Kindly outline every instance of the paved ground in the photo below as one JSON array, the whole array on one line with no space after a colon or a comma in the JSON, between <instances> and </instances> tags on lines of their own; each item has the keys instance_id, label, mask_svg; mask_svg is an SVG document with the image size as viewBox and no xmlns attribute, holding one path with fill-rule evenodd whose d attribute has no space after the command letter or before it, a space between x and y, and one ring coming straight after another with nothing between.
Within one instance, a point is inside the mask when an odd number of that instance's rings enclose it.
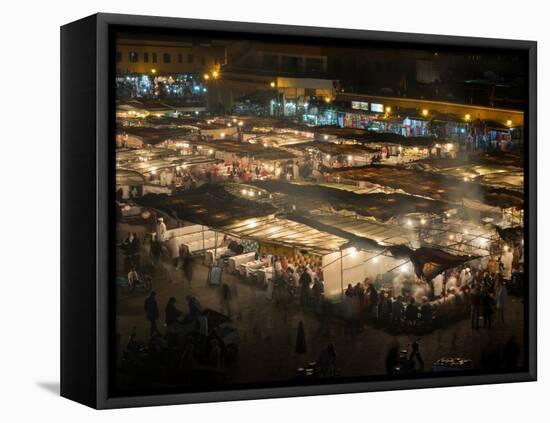
<instances>
[{"instance_id":1,"label":"paved ground","mask_svg":"<svg viewBox=\"0 0 550 423\"><path fill-rule=\"evenodd\" d=\"M223 308L219 288L206 285L207 267L202 264L202 258L196 258L192 284L185 282L181 270L166 262L153 273L154 283L162 321L167 300L174 295L178 301L178 308L187 313L186 295L190 294L198 298L203 306L230 314L240 336L240 347L238 363L227 375L230 382L247 382L288 380L294 376L296 368L316 359L320 350L330 343L334 344L342 376L384 375L386 354L397 343L402 348L414 338L409 335L392 336L384 330L367 325L361 330L351 330L348 324L337 319L332 319L324 326L311 311L301 310L298 305L283 306L267 300L263 290L245 283L238 277L224 273L223 279L231 288L233 296L228 310ZM420 346L427 370L434 361L443 356L461 356L473 359L475 368L482 368L488 353L501 351L503 345L512 336L521 343L523 336L523 305L519 299L510 297L506 314L506 324L496 323L491 330L471 330L469 319L460 321L421 337ZM144 293L128 293L119 289L117 309L117 330L125 340L135 326L139 338L147 340L149 328L143 310ZM307 347L307 354L299 355L294 352L297 330L300 320L304 323ZM140 227L131 227L134 232L143 233L144 229ZM120 234L131 228L122 224ZM143 262L148 262L145 246Z\"/></svg>"}]
</instances>

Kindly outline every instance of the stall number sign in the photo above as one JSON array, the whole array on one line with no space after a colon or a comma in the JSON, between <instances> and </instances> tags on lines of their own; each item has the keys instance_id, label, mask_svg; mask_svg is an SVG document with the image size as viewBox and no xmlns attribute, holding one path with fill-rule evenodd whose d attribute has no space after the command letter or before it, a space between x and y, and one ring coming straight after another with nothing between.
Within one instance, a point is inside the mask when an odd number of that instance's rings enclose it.
<instances>
[{"instance_id":1,"label":"stall number sign","mask_svg":"<svg viewBox=\"0 0 550 423\"><path fill-rule=\"evenodd\" d=\"M351 104L352 109L365 110L369 111L369 104L368 102L352 101Z\"/></svg>"},{"instance_id":2,"label":"stall number sign","mask_svg":"<svg viewBox=\"0 0 550 423\"><path fill-rule=\"evenodd\" d=\"M383 104L375 103L371 103L370 108L371 111L373 112L382 113L384 112L384 108Z\"/></svg>"}]
</instances>

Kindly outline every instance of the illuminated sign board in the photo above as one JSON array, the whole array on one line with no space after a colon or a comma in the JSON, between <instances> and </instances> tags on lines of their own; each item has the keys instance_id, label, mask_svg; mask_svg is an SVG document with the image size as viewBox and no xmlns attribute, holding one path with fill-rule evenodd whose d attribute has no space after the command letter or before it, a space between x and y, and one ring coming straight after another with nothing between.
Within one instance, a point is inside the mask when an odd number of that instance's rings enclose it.
<instances>
[{"instance_id":1,"label":"illuminated sign board","mask_svg":"<svg viewBox=\"0 0 550 423\"><path fill-rule=\"evenodd\" d=\"M383 104L375 103L371 103L370 108L371 111L373 112L382 113L384 112L384 108Z\"/></svg>"},{"instance_id":2,"label":"illuminated sign board","mask_svg":"<svg viewBox=\"0 0 550 423\"><path fill-rule=\"evenodd\" d=\"M369 104L368 102L352 101L351 103L351 107L352 109L365 110L369 111Z\"/></svg>"}]
</instances>

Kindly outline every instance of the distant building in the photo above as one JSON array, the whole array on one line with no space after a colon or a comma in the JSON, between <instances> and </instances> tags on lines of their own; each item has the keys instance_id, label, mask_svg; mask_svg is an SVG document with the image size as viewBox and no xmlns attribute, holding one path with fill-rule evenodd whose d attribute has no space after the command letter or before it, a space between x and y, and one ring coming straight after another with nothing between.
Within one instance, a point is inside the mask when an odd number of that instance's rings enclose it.
<instances>
[{"instance_id":1,"label":"distant building","mask_svg":"<svg viewBox=\"0 0 550 423\"><path fill-rule=\"evenodd\" d=\"M116 55L116 70L118 75L127 74L198 74L218 68L226 62L226 48L224 44L213 41L209 41L202 43L179 41L128 39L122 38L117 40Z\"/></svg>"}]
</instances>

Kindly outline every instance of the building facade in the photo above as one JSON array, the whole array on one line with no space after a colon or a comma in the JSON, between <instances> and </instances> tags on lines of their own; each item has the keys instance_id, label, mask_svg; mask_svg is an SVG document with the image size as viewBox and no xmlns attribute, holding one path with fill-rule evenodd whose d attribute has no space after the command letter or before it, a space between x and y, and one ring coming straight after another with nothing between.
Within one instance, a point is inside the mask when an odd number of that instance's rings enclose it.
<instances>
[{"instance_id":1,"label":"building facade","mask_svg":"<svg viewBox=\"0 0 550 423\"><path fill-rule=\"evenodd\" d=\"M174 74L200 74L217 69L226 62L226 45L212 41L202 43L178 41L127 39L122 38L117 40L116 59L116 70L118 75L131 74L155 74L159 75Z\"/></svg>"}]
</instances>

